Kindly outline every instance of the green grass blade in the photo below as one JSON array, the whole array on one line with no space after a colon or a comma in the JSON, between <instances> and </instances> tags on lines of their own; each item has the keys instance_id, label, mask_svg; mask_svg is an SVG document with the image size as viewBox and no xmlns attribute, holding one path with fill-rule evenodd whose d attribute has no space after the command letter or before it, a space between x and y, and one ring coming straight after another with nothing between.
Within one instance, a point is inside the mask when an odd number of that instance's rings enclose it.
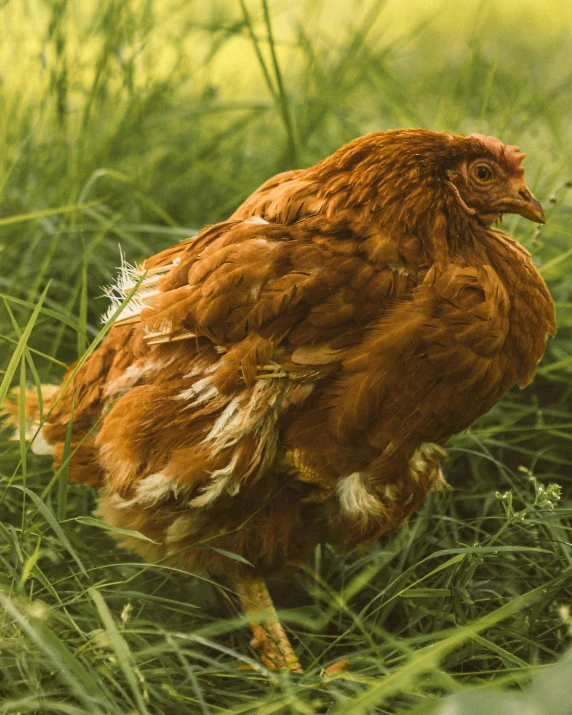
<instances>
[{"instance_id":1,"label":"green grass blade","mask_svg":"<svg viewBox=\"0 0 572 715\"><path fill-rule=\"evenodd\" d=\"M262 54L259 41L255 33L251 17L244 0L239 0L245 23L259 64L262 71L268 89L275 103L278 105L279 97L265 60Z\"/></svg>"},{"instance_id":2,"label":"green grass blade","mask_svg":"<svg viewBox=\"0 0 572 715\"><path fill-rule=\"evenodd\" d=\"M88 576L87 572L82 562L78 556L50 508L47 506L37 494L29 489L13 483L11 487L19 490L30 497L46 521L53 530L57 536L62 545L67 551L76 563L84 576Z\"/></svg>"},{"instance_id":3,"label":"green grass blade","mask_svg":"<svg viewBox=\"0 0 572 715\"><path fill-rule=\"evenodd\" d=\"M278 60L275 43L267 0L262 0L264 19L268 36L268 40L276 82L278 90L278 105L283 119L287 134L288 140L288 159L295 167L298 162L298 148L289 100L285 88L281 70Z\"/></svg>"},{"instance_id":4,"label":"green grass blade","mask_svg":"<svg viewBox=\"0 0 572 715\"><path fill-rule=\"evenodd\" d=\"M120 634L112 615L106 603L101 595L96 589L90 588L89 593L96 607L105 629L109 637L111 645L118 659L119 666L124 674L133 694L139 713L147 715L148 711L139 683L139 677L133 657L128 645L124 638Z\"/></svg>"},{"instance_id":5,"label":"green grass blade","mask_svg":"<svg viewBox=\"0 0 572 715\"><path fill-rule=\"evenodd\" d=\"M19 340L16 348L7 367L6 372L0 384L0 405L2 404L10 387L13 376L17 368L19 362L24 352L48 291L50 284L48 284L35 307L33 312Z\"/></svg>"},{"instance_id":6,"label":"green grass blade","mask_svg":"<svg viewBox=\"0 0 572 715\"><path fill-rule=\"evenodd\" d=\"M22 474L23 492L21 525L22 533L25 529L26 507L27 470L26 413L26 363L24 355L20 362L19 408L19 434L20 462Z\"/></svg>"},{"instance_id":7,"label":"green grass blade","mask_svg":"<svg viewBox=\"0 0 572 715\"><path fill-rule=\"evenodd\" d=\"M28 346L26 350L27 353L34 354L46 360L66 369L67 369L67 364L57 359L46 353L30 347ZM10 337L0 333L0 339L13 345L17 345L19 343L17 341ZM28 363L33 371L29 361Z\"/></svg>"},{"instance_id":8,"label":"green grass blade","mask_svg":"<svg viewBox=\"0 0 572 715\"><path fill-rule=\"evenodd\" d=\"M85 352L87 345L87 318L88 296L87 260L87 255L85 243L83 245L83 257L81 275L81 280L80 297L78 319L77 346L78 358Z\"/></svg>"},{"instance_id":9,"label":"green grass blade","mask_svg":"<svg viewBox=\"0 0 572 715\"><path fill-rule=\"evenodd\" d=\"M25 214L11 216L0 219L0 227L31 221L35 221L41 218L71 213L80 212L103 203L102 199L87 202L83 204L78 204L68 205L50 209L39 210Z\"/></svg>"},{"instance_id":10,"label":"green grass blade","mask_svg":"<svg viewBox=\"0 0 572 715\"><path fill-rule=\"evenodd\" d=\"M42 314L55 319L61 323L77 331L78 326L74 319L60 312L44 306L42 306L41 311ZM32 309L35 309L36 305L29 301L21 299L0 292L0 297L9 302Z\"/></svg>"},{"instance_id":11,"label":"green grass blade","mask_svg":"<svg viewBox=\"0 0 572 715\"><path fill-rule=\"evenodd\" d=\"M104 521L90 516L80 516L74 518L74 521L82 524L99 528L111 532L150 542L156 544L160 544L160 542L155 541L136 530L126 529L111 525Z\"/></svg>"},{"instance_id":12,"label":"green grass blade","mask_svg":"<svg viewBox=\"0 0 572 715\"><path fill-rule=\"evenodd\" d=\"M74 393L71 405L69 417L66 432L61 466L58 473L57 519L61 522L66 519L67 509L68 477L69 473L69 465L71 457L71 444L73 429L73 420L77 395L79 386Z\"/></svg>"},{"instance_id":13,"label":"green grass blade","mask_svg":"<svg viewBox=\"0 0 572 715\"><path fill-rule=\"evenodd\" d=\"M43 621L30 615L22 613L7 596L0 592L0 602L6 613L22 631L42 652L55 669L55 674L69 687L71 691L84 705L90 713L104 713L117 711L102 691L100 684L71 652L66 647L61 641L46 625Z\"/></svg>"}]
</instances>

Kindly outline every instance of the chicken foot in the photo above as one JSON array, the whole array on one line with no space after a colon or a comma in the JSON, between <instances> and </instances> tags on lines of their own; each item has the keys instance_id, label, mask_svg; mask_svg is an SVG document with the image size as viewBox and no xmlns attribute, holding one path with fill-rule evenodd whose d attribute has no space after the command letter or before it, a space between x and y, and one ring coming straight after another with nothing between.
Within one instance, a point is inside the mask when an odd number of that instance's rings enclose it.
<instances>
[{"instance_id":1,"label":"chicken foot","mask_svg":"<svg viewBox=\"0 0 572 715\"><path fill-rule=\"evenodd\" d=\"M276 670L287 669L297 673L304 672L301 665L279 619L264 579L259 577L234 578L233 583L242 607L250 623L254 637L251 641L252 646L261 651L261 659L268 668Z\"/></svg>"}]
</instances>

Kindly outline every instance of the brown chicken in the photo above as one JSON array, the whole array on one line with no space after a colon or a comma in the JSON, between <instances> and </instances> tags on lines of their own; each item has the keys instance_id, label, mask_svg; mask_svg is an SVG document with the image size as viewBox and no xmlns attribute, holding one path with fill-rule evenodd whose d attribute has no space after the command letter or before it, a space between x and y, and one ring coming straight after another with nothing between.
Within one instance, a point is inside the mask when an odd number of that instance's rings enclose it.
<instances>
[{"instance_id":1,"label":"brown chicken","mask_svg":"<svg viewBox=\"0 0 572 715\"><path fill-rule=\"evenodd\" d=\"M73 414L71 479L100 489L97 514L109 524L141 532L159 544L126 537L119 541L151 561L163 559L184 569L225 575L231 580L253 625L255 641L268 665L301 669L274 611L262 577L296 567L307 559L324 529L337 549L348 550L396 530L443 479L438 461L446 441L492 407L514 383L527 386L543 353L547 336L555 331L553 302L526 249L492 225L505 213L517 213L535 222L544 223L544 210L526 186L519 148L479 134L465 136L421 130L399 130L370 134L349 143L313 167L279 174L261 186L226 222L220 223L132 268L125 266L111 295L110 317L136 286L134 294L104 341L69 382L35 442L36 451L53 453L56 466L61 462L68 423ZM233 552L253 564L248 566L206 546Z\"/></svg>"}]
</instances>

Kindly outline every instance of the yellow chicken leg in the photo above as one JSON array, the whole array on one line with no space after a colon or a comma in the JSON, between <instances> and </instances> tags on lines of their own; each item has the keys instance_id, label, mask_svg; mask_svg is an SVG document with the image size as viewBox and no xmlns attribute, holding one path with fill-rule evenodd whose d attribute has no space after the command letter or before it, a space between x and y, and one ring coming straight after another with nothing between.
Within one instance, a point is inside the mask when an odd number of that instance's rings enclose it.
<instances>
[{"instance_id":1,"label":"yellow chicken leg","mask_svg":"<svg viewBox=\"0 0 572 715\"><path fill-rule=\"evenodd\" d=\"M266 666L272 669L287 669L297 673L304 672L301 665L279 619L264 579L259 577L247 577L245 578L234 578L233 583L242 607L250 622L254 637L251 642L252 646L261 651L261 657Z\"/></svg>"}]
</instances>

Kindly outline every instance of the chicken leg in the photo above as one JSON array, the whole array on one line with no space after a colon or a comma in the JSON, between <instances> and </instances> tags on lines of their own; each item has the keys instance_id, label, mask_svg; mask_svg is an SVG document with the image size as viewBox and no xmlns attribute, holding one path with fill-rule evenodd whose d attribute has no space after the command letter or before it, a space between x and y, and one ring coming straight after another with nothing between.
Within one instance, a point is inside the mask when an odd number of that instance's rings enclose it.
<instances>
[{"instance_id":1,"label":"chicken leg","mask_svg":"<svg viewBox=\"0 0 572 715\"><path fill-rule=\"evenodd\" d=\"M297 673L303 673L301 665L279 619L264 579L260 577L234 578L233 583L243 609L250 622L254 637L251 641L252 646L261 651L261 659L269 669L287 669Z\"/></svg>"}]
</instances>

